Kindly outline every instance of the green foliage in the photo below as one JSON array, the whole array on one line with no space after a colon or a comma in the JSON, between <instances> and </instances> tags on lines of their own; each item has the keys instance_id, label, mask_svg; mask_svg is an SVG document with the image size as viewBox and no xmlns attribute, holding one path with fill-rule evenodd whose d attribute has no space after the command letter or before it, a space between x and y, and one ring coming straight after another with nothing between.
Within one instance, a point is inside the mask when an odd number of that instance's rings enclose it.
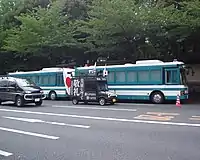
<instances>
[{"instance_id":1,"label":"green foliage","mask_svg":"<svg viewBox=\"0 0 200 160\"><path fill-rule=\"evenodd\" d=\"M36 56L51 57L55 56L60 57L61 54L64 57L70 54L83 60L82 54L86 49L86 53L90 52L95 54L87 54L96 57L100 55L104 55L114 59L122 59L126 58L130 60L156 58L168 59L176 57L179 58L190 56L190 52L199 52L200 34L200 0L0 0L0 51L15 52L12 54L24 56L27 53L34 53L27 55Z\"/></svg>"},{"instance_id":2,"label":"green foliage","mask_svg":"<svg viewBox=\"0 0 200 160\"><path fill-rule=\"evenodd\" d=\"M76 45L76 41L73 37L74 28L67 15L62 15L62 11L65 6L65 0L53 2L49 8L39 8L35 11L28 14L24 14L20 16L16 17L21 23L20 27L17 27L12 29L7 32L9 32L8 36L5 41L5 44L4 49L23 53L32 52L32 53L36 52L44 47L62 47L64 46L69 47L74 46Z\"/></svg>"},{"instance_id":3,"label":"green foliage","mask_svg":"<svg viewBox=\"0 0 200 160\"><path fill-rule=\"evenodd\" d=\"M172 43L178 43L188 40L186 39L192 35L199 27L199 8L200 2L195 0L196 1L185 1L178 3L174 1L154 1L114 0L94 0L90 8L88 21L81 22L80 31L89 35L85 40L91 51L104 52L109 53L116 52L120 52L125 56L129 53L134 55L135 59L140 58L149 58L154 57L161 56L166 53L171 52Z\"/></svg>"}]
</instances>

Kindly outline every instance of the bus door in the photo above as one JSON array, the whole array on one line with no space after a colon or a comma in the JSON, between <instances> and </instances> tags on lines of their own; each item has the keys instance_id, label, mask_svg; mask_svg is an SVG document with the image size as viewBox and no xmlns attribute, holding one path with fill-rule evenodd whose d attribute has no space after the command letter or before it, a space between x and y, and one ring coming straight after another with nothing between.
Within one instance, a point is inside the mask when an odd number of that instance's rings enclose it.
<instances>
[{"instance_id":1,"label":"bus door","mask_svg":"<svg viewBox=\"0 0 200 160\"><path fill-rule=\"evenodd\" d=\"M164 76L165 84L179 84L180 79L179 72L178 68L167 68L166 70L165 68L165 73L164 75L165 77Z\"/></svg>"}]
</instances>

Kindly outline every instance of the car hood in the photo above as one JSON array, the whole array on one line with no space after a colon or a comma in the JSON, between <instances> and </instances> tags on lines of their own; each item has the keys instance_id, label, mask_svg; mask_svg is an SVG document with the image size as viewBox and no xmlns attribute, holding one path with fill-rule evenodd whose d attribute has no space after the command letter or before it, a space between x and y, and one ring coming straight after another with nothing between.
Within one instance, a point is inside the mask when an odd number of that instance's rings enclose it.
<instances>
[{"instance_id":1,"label":"car hood","mask_svg":"<svg viewBox=\"0 0 200 160\"><path fill-rule=\"evenodd\" d=\"M40 87L36 86L25 86L27 87L22 87L24 91L37 92L38 92L42 89Z\"/></svg>"}]
</instances>

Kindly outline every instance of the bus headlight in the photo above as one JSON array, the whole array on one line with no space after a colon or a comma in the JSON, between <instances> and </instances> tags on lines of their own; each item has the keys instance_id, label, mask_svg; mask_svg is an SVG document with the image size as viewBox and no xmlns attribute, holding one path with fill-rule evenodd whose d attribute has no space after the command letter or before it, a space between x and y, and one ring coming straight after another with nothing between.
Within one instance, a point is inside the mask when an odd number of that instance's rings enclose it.
<instances>
[{"instance_id":1,"label":"bus headlight","mask_svg":"<svg viewBox=\"0 0 200 160\"><path fill-rule=\"evenodd\" d=\"M43 94L45 92L42 90L39 92Z\"/></svg>"}]
</instances>

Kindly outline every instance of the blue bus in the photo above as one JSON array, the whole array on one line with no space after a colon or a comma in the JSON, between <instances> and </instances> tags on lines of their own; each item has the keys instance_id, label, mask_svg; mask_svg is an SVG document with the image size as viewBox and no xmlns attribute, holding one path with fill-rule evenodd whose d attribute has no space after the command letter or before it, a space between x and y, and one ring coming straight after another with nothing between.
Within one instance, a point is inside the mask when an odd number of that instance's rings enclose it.
<instances>
[{"instance_id":1,"label":"blue bus","mask_svg":"<svg viewBox=\"0 0 200 160\"><path fill-rule=\"evenodd\" d=\"M44 68L44 69L37 71L33 71L19 72L9 73L8 75L13 77L20 78L24 78L28 79L32 81L43 89L44 93L48 99L55 100L58 98L64 97L68 97L68 96L70 93L70 88L71 82L70 84L72 74L74 73L74 69L68 68Z\"/></svg>"},{"instance_id":2,"label":"blue bus","mask_svg":"<svg viewBox=\"0 0 200 160\"><path fill-rule=\"evenodd\" d=\"M162 103L166 100L176 100L178 95L181 97L178 97L182 100L188 99L188 89L186 75L187 70L183 62L176 61L170 62L163 62L159 60L143 60L139 61L136 61L136 64L114 65L106 66L100 66L78 67L75 71L75 75L85 74L91 70L91 72L95 68L97 71L102 70L102 71L106 69L108 73L107 77L109 90L117 94L118 99L125 100L150 100L154 103L158 104Z\"/></svg>"}]
</instances>

